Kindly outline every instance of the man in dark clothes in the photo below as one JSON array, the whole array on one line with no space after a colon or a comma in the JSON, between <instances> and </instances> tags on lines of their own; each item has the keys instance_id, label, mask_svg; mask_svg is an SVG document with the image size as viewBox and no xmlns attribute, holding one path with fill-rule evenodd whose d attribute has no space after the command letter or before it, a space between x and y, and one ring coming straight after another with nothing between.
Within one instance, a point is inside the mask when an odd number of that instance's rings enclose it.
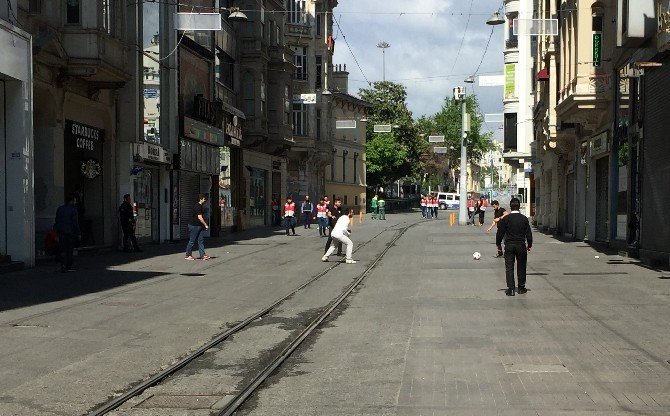
<instances>
[{"instance_id":1,"label":"man in dark clothes","mask_svg":"<svg viewBox=\"0 0 670 416\"><path fill-rule=\"evenodd\" d=\"M333 206L329 208L327 215L329 223L329 234L324 250L324 255L328 250L332 241L331 233L338 219L342 214L341 206L342 202L340 198L336 198L333 202ZM338 246L337 255L342 257L342 245L341 242Z\"/></svg>"},{"instance_id":2,"label":"man in dark clothes","mask_svg":"<svg viewBox=\"0 0 670 416\"><path fill-rule=\"evenodd\" d=\"M54 229L58 235L59 249L59 255L61 263L61 272L71 272L75 270L72 268L73 260L73 252L76 241L81 239L81 233L76 205L77 198L75 194L69 194L65 204L61 206L57 209Z\"/></svg>"},{"instance_id":3,"label":"man in dark clothes","mask_svg":"<svg viewBox=\"0 0 670 416\"><path fill-rule=\"evenodd\" d=\"M500 220L509 213L502 206L501 208L497 200L492 201L492 205L494 209L494 218L490 226L487 230L488 233L492 228L497 225ZM503 257L503 253L502 250L498 250L496 257Z\"/></svg>"},{"instance_id":4,"label":"man in dark clothes","mask_svg":"<svg viewBox=\"0 0 670 416\"><path fill-rule=\"evenodd\" d=\"M189 233L189 241L186 248L186 253L185 260L192 260L196 259L192 255L192 248L197 241L200 258L202 260L209 260L211 257L206 254L204 244L204 231L208 230L209 228L204 218L204 214L203 205L206 200L206 195L200 194L198 198L198 202L195 204L194 213L192 218L188 225Z\"/></svg>"},{"instance_id":5,"label":"man in dark clothes","mask_svg":"<svg viewBox=\"0 0 670 416\"><path fill-rule=\"evenodd\" d=\"M140 248L139 248L135 234L135 224L136 222L133 207L131 201L130 194L125 194L123 197L123 202L119 208L119 218L123 234L123 248L124 252L129 252L133 251L137 252L141 252ZM129 240L132 245L132 251L129 244Z\"/></svg>"},{"instance_id":6,"label":"man in dark clothes","mask_svg":"<svg viewBox=\"0 0 670 416\"><path fill-rule=\"evenodd\" d=\"M505 247L504 254L505 258L506 280L508 289L505 292L507 296L515 296L515 291L514 266L516 261L517 265L518 293L523 294L527 293L526 284L527 253L530 252L533 242L532 233L528 218L519 212L520 206L520 202L518 198L513 198L510 202L510 214L503 217L498 223L498 228L496 238L496 245L500 253L502 249L501 245L504 237L505 243Z\"/></svg>"}]
</instances>

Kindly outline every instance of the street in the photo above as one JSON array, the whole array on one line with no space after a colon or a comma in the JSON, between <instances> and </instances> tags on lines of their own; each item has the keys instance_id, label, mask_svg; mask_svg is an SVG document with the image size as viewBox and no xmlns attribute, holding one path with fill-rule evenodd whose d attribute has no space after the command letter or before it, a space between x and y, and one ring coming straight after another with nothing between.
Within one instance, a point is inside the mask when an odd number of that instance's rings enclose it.
<instances>
[{"instance_id":1,"label":"street","mask_svg":"<svg viewBox=\"0 0 670 416\"><path fill-rule=\"evenodd\" d=\"M388 221L353 220L356 265L319 261L325 242L316 229L297 228L299 237L286 237L281 231L259 230L230 235L220 242L208 241L208 253L216 258L208 262L184 262L181 244L149 247L143 255L104 254L75 260L79 271L64 276L45 266L0 277L0 324L4 329L0 344L0 415L82 415L153 375L281 297L289 295L281 304L156 386L149 388L111 413L121 415L216 415L289 339L356 278L362 281L334 311L241 406L236 414L253 415L666 415L670 413L670 275L581 242L567 242L536 232L528 269L528 294L505 297L504 260L495 258L494 233L486 233L483 228L450 226L447 212L442 210L439 220L422 220L419 213L387 215ZM482 253L481 261L472 260L474 250ZM376 266L363 274L378 259Z\"/></svg>"}]
</instances>

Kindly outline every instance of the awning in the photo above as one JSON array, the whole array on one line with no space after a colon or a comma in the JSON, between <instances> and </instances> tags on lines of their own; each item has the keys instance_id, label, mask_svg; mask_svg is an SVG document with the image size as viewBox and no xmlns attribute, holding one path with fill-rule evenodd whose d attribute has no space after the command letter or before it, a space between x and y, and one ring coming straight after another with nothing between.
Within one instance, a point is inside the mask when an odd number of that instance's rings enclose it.
<instances>
[{"instance_id":1,"label":"awning","mask_svg":"<svg viewBox=\"0 0 670 416\"><path fill-rule=\"evenodd\" d=\"M542 82L549 81L549 72L547 68L543 68L545 69L542 69L537 73L536 78L537 81Z\"/></svg>"}]
</instances>

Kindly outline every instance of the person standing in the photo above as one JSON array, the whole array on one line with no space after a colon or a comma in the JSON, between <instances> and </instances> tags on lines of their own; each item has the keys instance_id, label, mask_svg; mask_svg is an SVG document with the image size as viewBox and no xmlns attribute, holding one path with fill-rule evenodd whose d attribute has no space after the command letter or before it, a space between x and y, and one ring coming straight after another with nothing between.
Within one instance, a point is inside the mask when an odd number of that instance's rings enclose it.
<instances>
[{"instance_id":1,"label":"person standing","mask_svg":"<svg viewBox=\"0 0 670 416\"><path fill-rule=\"evenodd\" d=\"M474 215L475 211L475 203L472 197L468 196L467 201L468 221L468 225L470 224Z\"/></svg>"},{"instance_id":2,"label":"person standing","mask_svg":"<svg viewBox=\"0 0 670 416\"><path fill-rule=\"evenodd\" d=\"M384 197L380 197L377 202L378 218L380 220L385 220L385 209L386 201L382 198Z\"/></svg>"},{"instance_id":3,"label":"person standing","mask_svg":"<svg viewBox=\"0 0 670 416\"><path fill-rule=\"evenodd\" d=\"M378 195L374 195L374 196L371 200L370 204L371 212L371 219L376 219L377 217L378 203Z\"/></svg>"},{"instance_id":4,"label":"person standing","mask_svg":"<svg viewBox=\"0 0 670 416\"><path fill-rule=\"evenodd\" d=\"M439 206L438 201L437 194L433 194L435 195L432 195L431 200L432 214L433 218L437 219L438 217L438 208Z\"/></svg>"},{"instance_id":5,"label":"person standing","mask_svg":"<svg viewBox=\"0 0 670 416\"><path fill-rule=\"evenodd\" d=\"M303 217L303 224L305 229L311 228L311 221L313 214L314 208L309 196L310 195L306 195L304 200L301 205L301 210Z\"/></svg>"},{"instance_id":6,"label":"person standing","mask_svg":"<svg viewBox=\"0 0 670 416\"><path fill-rule=\"evenodd\" d=\"M483 226L484 222L485 212L488 205L488 200L482 196L480 197L479 208L479 226Z\"/></svg>"},{"instance_id":7,"label":"person standing","mask_svg":"<svg viewBox=\"0 0 670 416\"><path fill-rule=\"evenodd\" d=\"M501 208L497 200L492 201L492 206L494 210L494 218L490 226L486 231L490 232L495 225L496 227L499 221L503 217L509 214L502 206ZM503 257L503 251L498 249L496 257Z\"/></svg>"},{"instance_id":8,"label":"person standing","mask_svg":"<svg viewBox=\"0 0 670 416\"><path fill-rule=\"evenodd\" d=\"M279 204L279 200L276 194L273 194L272 197L271 205L272 213L272 226L276 226L280 225L281 221L281 213Z\"/></svg>"},{"instance_id":9,"label":"person standing","mask_svg":"<svg viewBox=\"0 0 670 416\"><path fill-rule=\"evenodd\" d=\"M293 202L292 197L288 196L284 208L284 224L287 236L289 236L289 228L292 232L292 235L295 236L296 234L295 229L296 221L295 217L296 209L295 203Z\"/></svg>"},{"instance_id":10,"label":"person standing","mask_svg":"<svg viewBox=\"0 0 670 416\"><path fill-rule=\"evenodd\" d=\"M123 201L118 210L119 212L119 219L123 233L123 252L139 252L143 251L139 248L135 234L135 229L136 221L132 204L130 194L125 194L123 197ZM130 246L129 241L132 245L132 251Z\"/></svg>"},{"instance_id":11,"label":"person standing","mask_svg":"<svg viewBox=\"0 0 670 416\"><path fill-rule=\"evenodd\" d=\"M427 200L426 196L422 195L421 196L420 203L422 215L422 218L427 218L426 211L427 213Z\"/></svg>"},{"instance_id":12,"label":"person standing","mask_svg":"<svg viewBox=\"0 0 670 416\"><path fill-rule=\"evenodd\" d=\"M346 211L348 215L341 215L338 219L331 233L332 235L332 241L330 246L321 259L322 261L326 262L331 254L335 251L338 242L346 244L346 264L354 264L357 262L352 258L353 248L353 243L349 237L351 232L349 228L350 223L353 216L353 210L350 209Z\"/></svg>"},{"instance_id":13,"label":"person standing","mask_svg":"<svg viewBox=\"0 0 670 416\"><path fill-rule=\"evenodd\" d=\"M342 202L340 198L336 198L333 202L333 205L330 210L326 213L329 220L329 236L324 249L324 254L328 250L333 240L333 235L332 235L334 227L337 221L342 214L341 205ZM338 256L342 254L341 241L338 245L338 250L337 254Z\"/></svg>"},{"instance_id":14,"label":"person standing","mask_svg":"<svg viewBox=\"0 0 670 416\"><path fill-rule=\"evenodd\" d=\"M510 202L510 214L502 217L498 224L498 228L496 236L496 245L499 253L502 251L502 243L504 238L505 244L504 256L505 258L506 280L508 289L505 292L507 296L514 296L515 282L514 274L515 262L516 262L517 275L518 283L517 290L519 294L527 294L526 281L527 255L531 250L533 241L531 228L527 217L520 213L520 201L516 198L512 198Z\"/></svg>"},{"instance_id":15,"label":"person standing","mask_svg":"<svg viewBox=\"0 0 670 416\"><path fill-rule=\"evenodd\" d=\"M81 233L78 212L76 208L77 198L76 194L72 193L66 198L66 203L57 209L54 228L58 236L59 248L59 255L61 263L61 273L76 271L73 268L73 251L77 240L81 240Z\"/></svg>"},{"instance_id":16,"label":"person standing","mask_svg":"<svg viewBox=\"0 0 670 416\"><path fill-rule=\"evenodd\" d=\"M320 237L326 236L326 230L328 226L328 219L327 217L328 207L322 198L316 205L317 218L317 222L319 230Z\"/></svg>"},{"instance_id":17,"label":"person standing","mask_svg":"<svg viewBox=\"0 0 670 416\"><path fill-rule=\"evenodd\" d=\"M200 194L198 198L198 202L195 204L193 217L188 226L189 232L189 241L186 247L186 253L185 260L196 260L192 255L192 249L197 240L199 254L201 260L209 260L211 257L206 254L204 244L204 231L210 229L204 218L204 214L203 205L206 200L206 194Z\"/></svg>"}]
</instances>

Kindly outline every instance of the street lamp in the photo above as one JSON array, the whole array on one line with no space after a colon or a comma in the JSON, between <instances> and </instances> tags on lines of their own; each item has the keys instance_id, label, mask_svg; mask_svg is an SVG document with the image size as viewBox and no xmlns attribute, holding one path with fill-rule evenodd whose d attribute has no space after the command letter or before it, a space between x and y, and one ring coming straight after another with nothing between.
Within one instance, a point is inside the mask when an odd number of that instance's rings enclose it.
<instances>
[{"instance_id":1,"label":"street lamp","mask_svg":"<svg viewBox=\"0 0 670 416\"><path fill-rule=\"evenodd\" d=\"M382 41L377 44L378 49L379 48L382 49L383 57L383 80L385 83L385 50L391 46L390 44L384 41Z\"/></svg>"},{"instance_id":2,"label":"street lamp","mask_svg":"<svg viewBox=\"0 0 670 416\"><path fill-rule=\"evenodd\" d=\"M229 12L228 20L235 22L245 22L249 19L248 18L242 11L240 11L239 7L232 7L228 8L220 8L220 10L225 10Z\"/></svg>"},{"instance_id":3,"label":"street lamp","mask_svg":"<svg viewBox=\"0 0 670 416\"><path fill-rule=\"evenodd\" d=\"M497 11L493 13L493 14L486 22L486 24L494 26L496 25L500 25L505 23L505 20L503 16L502 17L500 13L501 12Z\"/></svg>"}]
</instances>

